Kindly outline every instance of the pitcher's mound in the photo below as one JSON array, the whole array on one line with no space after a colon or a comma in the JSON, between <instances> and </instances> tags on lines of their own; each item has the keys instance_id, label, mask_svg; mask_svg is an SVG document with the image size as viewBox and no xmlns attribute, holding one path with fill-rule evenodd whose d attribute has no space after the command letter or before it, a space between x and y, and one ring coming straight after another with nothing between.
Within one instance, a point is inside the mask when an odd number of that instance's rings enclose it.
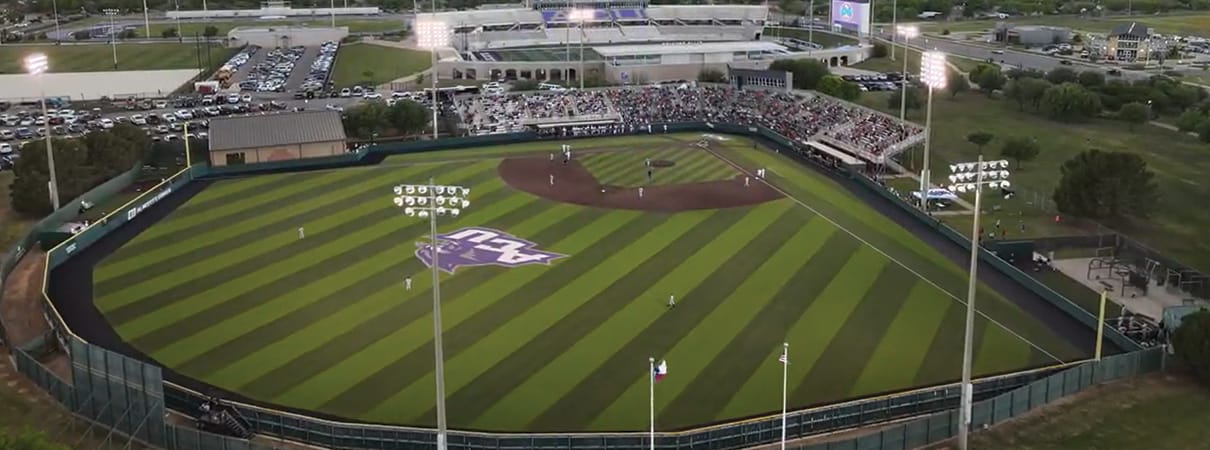
<instances>
[{"instance_id":1,"label":"pitcher's mound","mask_svg":"<svg viewBox=\"0 0 1210 450\"><path fill-rule=\"evenodd\" d=\"M605 208L672 212L690 210L731 208L758 204L783 198L779 192L752 177L746 187L744 174L727 180L668 185L644 186L641 198L638 187L601 185L590 172L574 160L565 165L560 161L551 161L542 157L504 159L498 166L498 173L509 186L547 199L580 205ZM551 174L555 180L551 184Z\"/></svg>"}]
</instances>

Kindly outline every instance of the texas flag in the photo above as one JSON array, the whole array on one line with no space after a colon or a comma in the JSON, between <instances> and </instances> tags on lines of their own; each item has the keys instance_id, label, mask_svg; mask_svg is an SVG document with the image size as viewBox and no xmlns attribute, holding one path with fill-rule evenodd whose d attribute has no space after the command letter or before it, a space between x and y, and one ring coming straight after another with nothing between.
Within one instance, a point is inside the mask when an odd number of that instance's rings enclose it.
<instances>
[{"instance_id":1,"label":"texas flag","mask_svg":"<svg viewBox=\"0 0 1210 450\"><path fill-rule=\"evenodd\" d=\"M666 361L662 360L653 368L653 375L654 381L658 382L667 375L667 368Z\"/></svg>"}]
</instances>

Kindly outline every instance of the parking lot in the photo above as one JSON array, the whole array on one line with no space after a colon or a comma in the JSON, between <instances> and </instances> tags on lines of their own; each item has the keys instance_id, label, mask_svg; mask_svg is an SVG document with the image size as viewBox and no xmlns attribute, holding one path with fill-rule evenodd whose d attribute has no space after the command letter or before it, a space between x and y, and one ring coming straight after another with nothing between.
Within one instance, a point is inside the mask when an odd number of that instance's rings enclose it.
<instances>
[{"instance_id":1,"label":"parking lot","mask_svg":"<svg viewBox=\"0 0 1210 450\"><path fill-rule=\"evenodd\" d=\"M233 80L242 92L271 93L289 93L301 90L319 91L326 87L333 63L339 46L337 42L328 42L320 46L279 48L270 49L264 48L254 49L250 47L251 53L235 73ZM234 59L242 57L238 55Z\"/></svg>"},{"instance_id":2,"label":"parking lot","mask_svg":"<svg viewBox=\"0 0 1210 450\"><path fill-rule=\"evenodd\" d=\"M904 81L904 75L900 73L879 73L881 74L861 75L843 75L840 77L846 81L855 83L859 85L862 91L892 91L898 89Z\"/></svg>"}]
</instances>

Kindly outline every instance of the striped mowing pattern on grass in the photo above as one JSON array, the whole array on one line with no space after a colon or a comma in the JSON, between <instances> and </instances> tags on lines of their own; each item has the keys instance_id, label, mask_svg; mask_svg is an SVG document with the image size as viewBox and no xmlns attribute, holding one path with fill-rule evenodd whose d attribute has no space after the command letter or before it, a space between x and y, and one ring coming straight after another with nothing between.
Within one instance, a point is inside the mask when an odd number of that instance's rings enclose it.
<instances>
[{"instance_id":1,"label":"striped mowing pattern on grass","mask_svg":"<svg viewBox=\"0 0 1210 450\"><path fill-rule=\"evenodd\" d=\"M491 227L537 243L540 249L570 255L549 265L464 267L442 277L448 407L450 426L500 430L634 430L645 428L647 356L667 358L671 373L657 388L658 426L680 427L775 410L780 405L778 352L782 341L791 342L790 405L816 404L957 378L963 305L951 296L965 286L963 271L834 184L782 158L737 140L716 146L744 167L768 167L774 181L804 203L783 199L752 207L659 214L589 208L552 202L511 189L495 176L496 160L470 160L467 152L449 153L460 160L442 163L432 154L392 159L381 167L220 180L106 259L94 272L96 303L123 338L165 365L187 375L264 401L376 422L428 425L434 422L431 299L427 268L412 254L429 229L426 222L404 218L390 202L390 185L435 177L438 183L471 186L472 206L463 216L440 223L443 233L469 226ZM624 151L599 152L609 141L579 141L577 157L599 179L618 186L646 184L645 158L672 160L676 165L659 171L654 183L679 183L733 178L740 172L679 136L628 137ZM1008 301L983 288L976 337L976 371L990 373L1074 357L1077 352ZM508 146L511 151L546 154L555 144ZM676 294L679 305L670 311L665 305L668 295ZM404 291L403 278L413 278L412 291Z\"/></svg>"}]
</instances>

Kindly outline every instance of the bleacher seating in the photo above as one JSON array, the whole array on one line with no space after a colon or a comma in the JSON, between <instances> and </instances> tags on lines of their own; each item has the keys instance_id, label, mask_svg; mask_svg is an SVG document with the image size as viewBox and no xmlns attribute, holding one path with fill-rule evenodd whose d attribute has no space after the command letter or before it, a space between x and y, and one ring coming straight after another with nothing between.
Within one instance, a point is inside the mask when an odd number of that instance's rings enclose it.
<instances>
[{"instance_id":1,"label":"bleacher seating","mask_svg":"<svg viewBox=\"0 0 1210 450\"><path fill-rule=\"evenodd\" d=\"M480 134L522 130L529 124L615 116L622 125L640 127L650 123L673 122L719 122L766 127L794 141L807 142L822 138L869 157L876 157L917 142L922 135L920 127L862 107L823 96L760 90L740 90L727 86L652 86L607 90L570 91L540 94L528 93L489 97L470 97L462 100L457 109L469 133Z\"/></svg>"}]
</instances>

